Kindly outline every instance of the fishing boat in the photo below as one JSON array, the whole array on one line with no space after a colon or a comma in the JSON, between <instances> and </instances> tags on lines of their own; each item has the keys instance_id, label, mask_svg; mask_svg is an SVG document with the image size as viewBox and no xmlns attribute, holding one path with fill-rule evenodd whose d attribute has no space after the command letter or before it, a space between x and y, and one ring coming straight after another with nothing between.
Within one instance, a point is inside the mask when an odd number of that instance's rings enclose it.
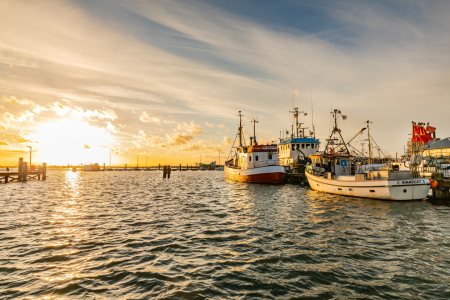
<instances>
[{"instance_id":1,"label":"fishing boat","mask_svg":"<svg viewBox=\"0 0 450 300\"><path fill-rule=\"evenodd\" d=\"M301 126L305 123L299 122L299 115L308 115L302 111L299 112L298 108L294 108L294 110L290 112L293 113L295 122L292 126L292 130L291 135L283 138L280 137L280 142L278 145L278 154L279 164L292 169L296 165L306 165L306 161L309 156L319 151L320 141L314 137L314 132L310 131L308 135L305 131L307 128ZM294 130L294 125L296 129Z\"/></svg>"},{"instance_id":2,"label":"fishing boat","mask_svg":"<svg viewBox=\"0 0 450 300\"><path fill-rule=\"evenodd\" d=\"M230 159L225 162L224 167L225 177L232 180L244 182L263 183L271 183L276 184L284 182L285 178L285 170L283 166L278 165L278 161L277 144L269 144L259 145L256 140L255 126L254 129L254 135L250 139L250 146L244 146L243 141L242 115L240 110L239 115L240 120L237 137L239 138L239 145L233 148L235 151L234 155ZM251 121L255 124L257 120Z\"/></svg>"},{"instance_id":3,"label":"fishing boat","mask_svg":"<svg viewBox=\"0 0 450 300\"><path fill-rule=\"evenodd\" d=\"M369 122L367 122L367 130L369 138L369 159L367 164L360 162L356 163L349 149L342 136L337 124L337 119L342 115L340 110L335 109L332 113L334 120L334 127L329 138L324 152L319 154L310 155L311 164L307 166L305 174L312 189L318 191L341 195L388 200L419 200L423 199L427 196L430 189L430 180L427 178L414 178L413 173L409 170L400 170L398 166L393 164L379 165L372 164L370 145Z\"/></svg>"}]
</instances>

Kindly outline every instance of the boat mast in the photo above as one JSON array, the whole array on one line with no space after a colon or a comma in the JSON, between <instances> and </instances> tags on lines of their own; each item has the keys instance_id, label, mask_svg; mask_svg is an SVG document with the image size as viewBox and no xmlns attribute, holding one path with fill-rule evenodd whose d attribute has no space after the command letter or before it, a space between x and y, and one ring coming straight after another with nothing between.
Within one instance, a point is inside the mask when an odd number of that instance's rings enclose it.
<instances>
[{"instance_id":1,"label":"boat mast","mask_svg":"<svg viewBox=\"0 0 450 300\"><path fill-rule=\"evenodd\" d=\"M370 120L365 121L367 122L368 139L369 157L369 161L368 161L370 165L372 163L371 154L371 149L370 132L369 123L372 123L368 121Z\"/></svg>"},{"instance_id":2,"label":"boat mast","mask_svg":"<svg viewBox=\"0 0 450 300\"><path fill-rule=\"evenodd\" d=\"M326 154L328 149L328 147L331 141L337 139L332 139L334 133L335 135L336 131L339 135L341 139L342 144L345 148L347 150L347 154L351 155L350 154L350 152L341 134L341 130L338 128L337 121L338 114L341 114L341 111L337 109L333 109L335 110L331 112L333 114L334 122L334 128L331 133L329 138L327 141L327 145L326 145L324 153ZM347 118L345 117L347 116L343 116L343 119Z\"/></svg>"},{"instance_id":3,"label":"boat mast","mask_svg":"<svg viewBox=\"0 0 450 300\"><path fill-rule=\"evenodd\" d=\"M289 111L294 114L294 117L296 122L295 126L296 124L296 135L293 137L298 138L298 130L299 126L298 123L299 125L298 120L298 107L295 107L293 111ZM293 131L292 134L294 133Z\"/></svg>"},{"instance_id":4,"label":"boat mast","mask_svg":"<svg viewBox=\"0 0 450 300\"><path fill-rule=\"evenodd\" d=\"M253 123L254 131L253 139L254 141L254 145L257 145L256 139L256 135L255 124L260 122L256 121L258 120L253 119L251 122Z\"/></svg>"},{"instance_id":5,"label":"boat mast","mask_svg":"<svg viewBox=\"0 0 450 300\"><path fill-rule=\"evenodd\" d=\"M239 115L238 115L240 118L240 123L238 131L239 139L239 147L242 147L243 146L242 137L243 139L242 128L243 130L242 125L242 116L243 116L239 110Z\"/></svg>"}]
</instances>

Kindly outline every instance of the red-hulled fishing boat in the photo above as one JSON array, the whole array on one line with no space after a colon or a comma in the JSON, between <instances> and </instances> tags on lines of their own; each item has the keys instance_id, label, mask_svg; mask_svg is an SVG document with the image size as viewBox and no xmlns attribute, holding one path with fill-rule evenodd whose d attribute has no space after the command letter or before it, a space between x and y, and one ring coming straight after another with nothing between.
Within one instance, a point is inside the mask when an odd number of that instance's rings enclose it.
<instances>
[{"instance_id":1,"label":"red-hulled fishing boat","mask_svg":"<svg viewBox=\"0 0 450 300\"><path fill-rule=\"evenodd\" d=\"M243 137L242 116L239 110L240 124L238 132L239 142L239 146L235 148L235 153L232 158L225 163L224 167L225 177L228 179L245 182L264 183L282 183L285 179L285 170L283 166L278 165L278 158L277 145L275 144L257 145L255 133L251 139L250 146L244 146L242 141Z\"/></svg>"}]
</instances>

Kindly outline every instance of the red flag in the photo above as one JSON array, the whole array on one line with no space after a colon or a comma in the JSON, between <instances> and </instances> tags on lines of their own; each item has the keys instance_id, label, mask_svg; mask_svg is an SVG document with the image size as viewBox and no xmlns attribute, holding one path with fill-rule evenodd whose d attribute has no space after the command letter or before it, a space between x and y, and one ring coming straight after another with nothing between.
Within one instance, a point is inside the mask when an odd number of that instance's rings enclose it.
<instances>
[{"instance_id":1,"label":"red flag","mask_svg":"<svg viewBox=\"0 0 450 300\"><path fill-rule=\"evenodd\" d=\"M418 137L417 135L417 141L420 142L424 142L422 138L423 137L419 135Z\"/></svg>"},{"instance_id":2,"label":"red flag","mask_svg":"<svg viewBox=\"0 0 450 300\"><path fill-rule=\"evenodd\" d=\"M415 125L413 125L413 130L415 134L420 134L420 131L419 126Z\"/></svg>"},{"instance_id":3,"label":"red flag","mask_svg":"<svg viewBox=\"0 0 450 300\"><path fill-rule=\"evenodd\" d=\"M426 133L426 131L424 127L420 126L420 133L421 135L425 135Z\"/></svg>"},{"instance_id":4,"label":"red flag","mask_svg":"<svg viewBox=\"0 0 450 300\"><path fill-rule=\"evenodd\" d=\"M416 143L417 143L418 140L416 135L414 133L413 138L413 142Z\"/></svg>"},{"instance_id":5,"label":"red flag","mask_svg":"<svg viewBox=\"0 0 450 300\"><path fill-rule=\"evenodd\" d=\"M432 136L427 133L425 134L426 138L430 141L431 140L433 140Z\"/></svg>"},{"instance_id":6,"label":"red flag","mask_svg":"<svg viewBox=\"0 0 450 300\"><path fill-rule=\"evenodd\" d=\"M427 126L426 131L430 133L434 133L436 129L436 128L431 126Z\"/></svg>"},{"instance_id":7,"label":"red flag","mask_svg":"<svg viewBox=\"0 0 450 300\"><path fill-rule=\"evenodd\" d=\"M429 140L428 139L426 135L422 135L419 137L424 143L428 143Z\"/></svg>"}]
</instances>

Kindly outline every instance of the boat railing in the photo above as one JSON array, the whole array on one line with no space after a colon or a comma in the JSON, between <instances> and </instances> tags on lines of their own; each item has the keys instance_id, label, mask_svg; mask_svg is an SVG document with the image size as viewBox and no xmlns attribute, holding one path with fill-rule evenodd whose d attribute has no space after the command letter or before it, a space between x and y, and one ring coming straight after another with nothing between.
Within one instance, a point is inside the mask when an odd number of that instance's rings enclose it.
<instances>
[{"instance_id":1,"label":"boat railing","mask_svg":"<svg viewBox=\"0 0 450 300\"><path fill-rule=\"evenodd\" d=\"M276 166L281 165L277 162L279 161L259 161L257 162L249 162L241 166L242 169L250 169L262 167L271 166Z\"/></svg>"}]
</instances>

